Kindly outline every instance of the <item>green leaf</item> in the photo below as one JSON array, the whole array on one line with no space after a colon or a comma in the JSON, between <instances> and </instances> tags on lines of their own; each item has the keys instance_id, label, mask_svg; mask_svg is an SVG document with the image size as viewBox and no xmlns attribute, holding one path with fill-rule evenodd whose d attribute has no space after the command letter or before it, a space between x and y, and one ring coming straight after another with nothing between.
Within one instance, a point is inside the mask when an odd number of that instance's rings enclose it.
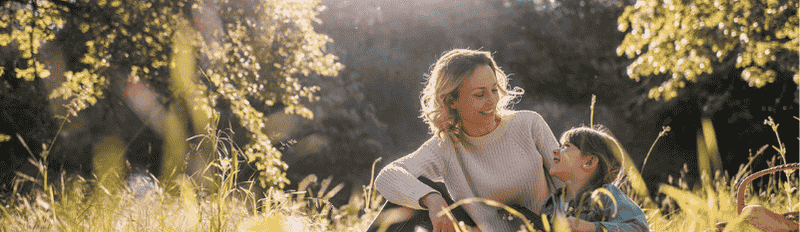
<instances>
[{"instance_id":1,"label":"green leaf","mask_svg":"<svg viewBox=\"0 0 800 232\"><path fill-rule=\"evenodd\" d=\"M639 1L633 6L628 6L618 19L619 30L628 32L616 52L618 56L626 55L631 59L636 59L628 66L627 75L632 79L651 78L665 74L671 78L655 83L648 94L648 98L669 100L677 96L677 91L685 86L680 84L684 79L694 82L711 76L721 65L731 52L736 58L736 68L745 68L741 77L752 86L757 88L774 82L777 71L797 73L798 60L797 25L797 10L775 10L797 6L797 0L791 0L783 3L773 0L774 4L754 4L750 1L720 1L690 0L661 2L655 1ZM774 54L792 54L783 59L777 59ZM783 70L772 70L773 63L777 63ZM684 60L683 64L672 64L671 61ZM780 26L772 26L776 22L785 22ZM769 37L771 33L775 34L776 41ZM758 15L754 12L765 12Z\"/></svg>"}]
</instances>

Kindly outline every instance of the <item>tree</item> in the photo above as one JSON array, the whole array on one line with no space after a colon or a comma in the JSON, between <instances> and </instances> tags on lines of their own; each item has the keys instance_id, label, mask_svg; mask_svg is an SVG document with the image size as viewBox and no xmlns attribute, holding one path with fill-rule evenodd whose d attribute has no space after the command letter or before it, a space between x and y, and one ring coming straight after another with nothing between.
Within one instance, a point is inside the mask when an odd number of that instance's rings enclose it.
<instances>
[{"instance_id":1,"label":"tree","mask_svg":"<svg viewBox=\"0 0 800 232\"><path fill-rule=\"evenodd\" d=\"M263 111L269 108L282 108L285 112L312 118L312 113L304 105L317 99L314 94L319 88L315 86L305 86L297 79L314 73L326 76L335 76L342 67L334 55L324 52L331 39L314 31L314 23L321 23L315 16L326 8L318 1L240 0L228 1L158 0L145 1L93 0L64 1L58 0L16 0L0 2L0 45L15 47L17 56L3 58L5 69L0 68L0 73L29 81L45 78L53 74L40 60L48 54L39 54L40 46L49 43L62 43L67 49L65 80L61 86L48 95L52 99L58 98L67 100L65 120L126 86L142 84L156 93L160 103L172 108L182 104L190 116L193 132L200 134L217 128L211 119L219 116L219 111L228 112L235 116L235 122L245 129L248 139L242 149L247 160L255 165L261 173L259 179L262 186L266 185L283 187L288 181L285 177L286 164L281 159L281 153L275 148L263 128L267 118Z\"/></svg>"},{"instance_id":2,"label":"tree","mask_svg":"<svg viewBox=\"0 0 800 232\"><path fill-rule=\"evenodd\" d=\"M649 89L648 98L668 101L678 96L678 90L686 86L686 81L694 83L703 78L709 78L713 72L733 68L742 69L740 76L752 87L760 88L767 84L775 82L776 78L793 74L794 84L800 83L800 75L798 71L798 13L798 0L741 0L731 1L709 0L673 0L669 1L639 0L635 5L626 7L625 11L618 19L620 31L628 32L624 40L617 48L617 55L635 59L627 68L627 76L638 81L644 78L652 79L644 82L652 82L657 85Z\"/></svg>"},{"instance_id":3,"label":"tree","mask_svg":"<svg viewBox=\"0 0 800 232\"><path fill-rule=\"evenodd\" d=\"M564 0L562 1L527 1L514 4L509 19L497 27L496 35L509 34L515 36L496 36L496 48L499 52L498 59L507 64L512 73L524 77L522 83L525 90L536 96L550 95L559 100L572 104L583 104L595 93L601 102L612 102L622 98L627 98L626 92L615 90L632 87L630 81L619 71L628 62L623 58L616 56L613 47L618 45L624 35L616 31L616 22L608 19L618 16L623 10L623 1L594 1Z\"/></svg>"}]
</instances>

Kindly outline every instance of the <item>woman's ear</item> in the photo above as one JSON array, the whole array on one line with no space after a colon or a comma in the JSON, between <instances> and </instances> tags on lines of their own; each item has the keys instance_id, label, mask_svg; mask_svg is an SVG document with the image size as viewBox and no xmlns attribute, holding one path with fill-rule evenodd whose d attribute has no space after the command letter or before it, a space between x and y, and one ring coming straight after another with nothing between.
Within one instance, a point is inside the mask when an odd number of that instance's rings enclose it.
<instances>
[{"instance_id":1,"label":"woman's ear","mask_svg":"<svg viewBox=\"0 0 800 232\"><path fill-rule=\"evenodd\" d=\"M443 98L446 107L447 107L448 110L456 111L458 107L457 108L458 97L456 93L452 93L445 95L444 100Z\"/></svg>"},{"instance_id":2,"label":"woman's ear","mask_svg":"<svg viewBox=\"0 0 800 232\"><path fill-rule=\"evenodd\" d=\"M445 94L442 99L445 105L448 109L453 109L454 100L455 100L452 94Z\"/></svg>"}]
</instances>

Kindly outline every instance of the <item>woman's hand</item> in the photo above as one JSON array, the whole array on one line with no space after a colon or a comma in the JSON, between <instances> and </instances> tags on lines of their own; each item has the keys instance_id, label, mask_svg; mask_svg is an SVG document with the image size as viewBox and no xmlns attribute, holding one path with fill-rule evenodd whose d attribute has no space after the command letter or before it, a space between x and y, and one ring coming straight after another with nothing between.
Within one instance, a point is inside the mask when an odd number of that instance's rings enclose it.
<instances>
[{"instance_id":1,"label":"woman's hand","mask_svg":"<svg viewBox=\"0 0 800 232\"><path fill-rule=\"evenodd\" d=\"M570 225L570 229L573 231L588 231L586 232L596 231L596 227L594 223L583 220L573 217L568 217L568 220Z\"/></svg>"},{"instance_id":2,"label":"woman's hand","mask_svg":"<svg viewBox=\"0 0 800 232\"><path fill-rule=\"evenodd\" d=\"M436 193L432 193L425 196L422 200L423 204L428 207L429 216L433 225L433 232L456 232L455 228L452 222L445 216L436 216L444 209L442 208L448 206L445 200L440 194Z\"/></svg>"}]
</instances>

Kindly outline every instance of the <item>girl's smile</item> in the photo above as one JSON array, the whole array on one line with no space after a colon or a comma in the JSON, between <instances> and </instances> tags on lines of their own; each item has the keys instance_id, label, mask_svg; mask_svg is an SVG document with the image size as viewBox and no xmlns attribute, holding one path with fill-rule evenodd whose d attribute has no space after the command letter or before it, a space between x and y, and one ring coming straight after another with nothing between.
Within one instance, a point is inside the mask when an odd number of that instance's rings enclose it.
<instances>
[{"instance_id":1,"label":"girl's smile","mask_svg":"<svg viewBox=\"0 0 800 232\"><path fill-rule=\"evenodd\" d=\"M567 142L558 149L553 150L553 163L549 171L550 174L564 181L571 182L584 177L585 172L591 173L593 170L587 170L588 167L585 164L591 161L592 157L591 155L584 156L578 148L573 143Z\"/></svg>"}]
</instances>

